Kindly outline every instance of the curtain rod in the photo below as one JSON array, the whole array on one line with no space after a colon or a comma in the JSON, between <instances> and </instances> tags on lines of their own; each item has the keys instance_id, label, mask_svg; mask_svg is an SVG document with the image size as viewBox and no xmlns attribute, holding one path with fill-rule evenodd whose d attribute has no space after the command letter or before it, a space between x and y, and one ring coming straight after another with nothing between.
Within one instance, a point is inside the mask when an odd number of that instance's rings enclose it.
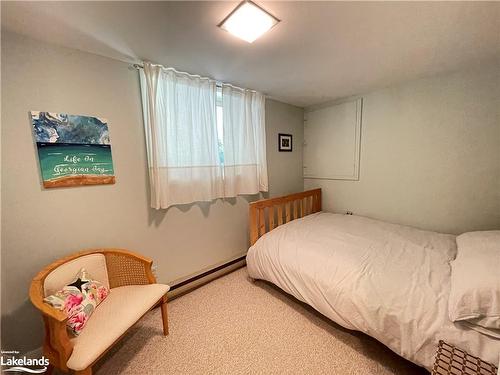
<instances>
[{"instance_id":1,"label":"curtain rod","mask_svg":"<svg viewBox=\"0 0 500 375\"><path fill-rule=\"evenodd\" d=\"M159 64L152 64L158 66L165 70L169 70L179 74L188 75L186 76L202 79L206 79L210 81L214 81L218 87L228 86L239 90L246 91L257 92L256 90L239 87L228 83L224 83L208 77L203 77L199 75L189 74L191 73L179 71L174 68L170 67L165 67ZM137 70L144 69L144 66L141 64L135 63L131 66Z\"/></svg>"}]
</instances>

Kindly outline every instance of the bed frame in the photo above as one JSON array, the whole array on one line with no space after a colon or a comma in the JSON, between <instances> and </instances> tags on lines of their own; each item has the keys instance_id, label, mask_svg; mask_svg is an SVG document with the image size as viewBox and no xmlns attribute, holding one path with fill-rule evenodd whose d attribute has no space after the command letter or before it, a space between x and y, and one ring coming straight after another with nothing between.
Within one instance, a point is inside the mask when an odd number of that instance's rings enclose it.
<instances>
[{"instance_id":1,"label":"bed frame","mask_svg":"<svg viewBox=\"0 0 500 375\"><path fill-rule=\"evenodd\" d=\"M322 207L321 196L321 188L275 198L265 199L250 203L249 208L250 244L252 245L263 235L278 226L295 219L301 218L307 215L321 211Z\"/></svg>"}]
</instances>

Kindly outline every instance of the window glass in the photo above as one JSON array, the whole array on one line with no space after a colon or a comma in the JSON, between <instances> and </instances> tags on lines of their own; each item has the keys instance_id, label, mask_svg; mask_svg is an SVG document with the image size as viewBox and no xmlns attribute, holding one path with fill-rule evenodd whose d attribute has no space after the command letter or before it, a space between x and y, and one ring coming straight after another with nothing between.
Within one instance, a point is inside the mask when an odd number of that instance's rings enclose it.
<instances>
[{"instance_id":1,"label":"window glass","mask_svg":"<svg viewBox=\"0 0 500 375\"><path fill-rule=\"evenodd\" d=\"M216 106L217 126L218 144L218 148L219 162L224 165L224 156L223 133L223 117L222 94L222 87L217 86L216 91Z\"/></svg>"}]
</instances>

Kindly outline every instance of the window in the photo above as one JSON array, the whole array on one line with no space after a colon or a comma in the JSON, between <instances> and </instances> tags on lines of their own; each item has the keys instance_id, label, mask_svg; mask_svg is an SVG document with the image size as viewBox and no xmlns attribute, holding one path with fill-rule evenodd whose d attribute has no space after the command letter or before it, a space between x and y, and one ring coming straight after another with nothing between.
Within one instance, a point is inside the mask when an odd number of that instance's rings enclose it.
<instances>
[{"instance_id":1,"label":"window","mask_svg":"<svg viewBox=\"0 0 500 375\"><path fill-rule=\"evenodd\" d=\"M178 72L173 69L146 63L140 77L151 192L151 206L158 209L178 204L212 200L216 198L231 197L241 194L254 194L260 191L267 191L267 169L265 151L265 97L260 93L224 84L218 85L210 79Z\"/></svg>"},{"instance_id":2,"label":"window","mask_svg":"<svg viewBox=\"0 0 500 375\"><path fill-rule=\"evenodd\" d=\"M220 164L223 165L224 163L224 150L223 146L224 142L223 137L223 114L222 91L222 86L218 85L216 87L216 119L217 123L218 145L218 153Z\"/></svg>"}]
</instances>

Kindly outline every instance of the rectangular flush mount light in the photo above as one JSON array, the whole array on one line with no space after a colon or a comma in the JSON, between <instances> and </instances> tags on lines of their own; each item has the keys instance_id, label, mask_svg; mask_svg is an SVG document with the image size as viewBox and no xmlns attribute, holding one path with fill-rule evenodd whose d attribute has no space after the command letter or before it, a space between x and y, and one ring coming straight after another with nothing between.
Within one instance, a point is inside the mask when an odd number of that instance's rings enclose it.
<instances>
[{"instance_id":1,"label":"rectangular flush mount light","mask_svg":"<svg viewBox=\"0 0 500 375\"><path fill-rule=\"evenodd\" d=\"M236 36L250 43L251 43L281 21L251 1L246 0L239 4L218 26Z\"/></svg>"}]
</instances>

